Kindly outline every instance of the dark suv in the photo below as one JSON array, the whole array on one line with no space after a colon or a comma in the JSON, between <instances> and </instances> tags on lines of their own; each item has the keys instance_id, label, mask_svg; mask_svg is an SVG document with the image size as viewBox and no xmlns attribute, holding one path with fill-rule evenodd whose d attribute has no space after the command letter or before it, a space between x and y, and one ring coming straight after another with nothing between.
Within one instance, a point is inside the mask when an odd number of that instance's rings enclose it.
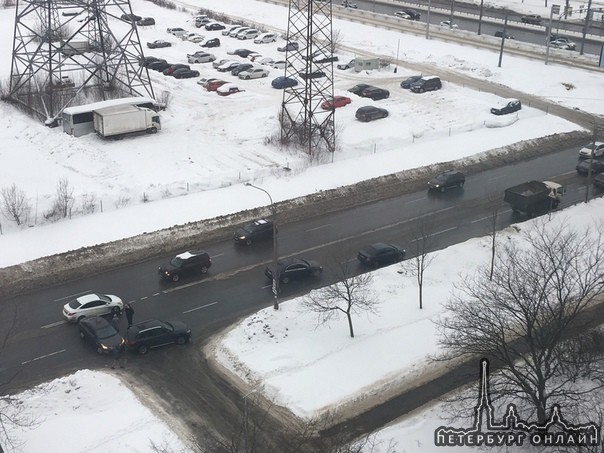
<instances>
[{"instance_id":1,"label":"dark suv","mask_svg":"<svg viewBox=\"0 0 604 453\"><path fill-rule=\"evenodd\" d=\"M200 250L191 250L177 255L168 262L163 264L159 267L158 272L163 279L170 280L176 282L183 276L187 274L198 272L205 274L211 266L211 258L207 252Z\"/></svg>"},{"instance_id":2,"label":"dark suv","mask_svg":"<svg viewBox=\"0 0 604 453\"><path fill-rule=\"evenodd\" d=\"M378 100L388 98L390 94L388 90L377 87L372 86L367 88L361 92L360 96L363 97L369 98L373 100Z\"/></svg>"},{"instance_id":3,"label":"dark suv","mask_svg":"<svg viewBox=\"0 0 604 453\"><path fill-rule=\"evenodd\" d=\"M428 182L429 190L433 190L443 192L450 188L457 187L462 188L465 183L465 176L462 172L454 170L448 170L438 175Z\"/></svg>"},{"instance_id":4,"label":"dark suv","mask_svg":"<svg viewBox=\"0 0 604 453\"><path fill-rule=\"evenodd\" d=\"M355 116L359 121L364 122L369 122L377 119L386 118L389 114L388 110L372 106L364 106L356 110Z\"/></svg>"},{"instance_id":5,"label":"dark suv","mask_svg":"<svg viewBox=\"0 0 604 453\"><path fill-rule=\"evenodd\" d=\"M234 239L235 243L249 245L258 240L273 238L273 225L272 221L264 219L259 219L237 230L234 234Z\"/></svg>"},{"instance_id":6,"label":"dark suv","mask_svg":"<svg viewBox=\"0 0 604 453\"><path fill-rule=\"evenodd\" d=\"M435 76L429 77L423 77L411 85L410 90L416 93L423 93L427 91L438 90L442 88L442 84L440 78Z\"/></svg>"},{"instance_id":7,"label":"dark suv","mask_svg":"<svg viewBox=\"0 0 604 453\"><path fill-rule=\"evenodd\" d=\"M409 15L410 19L413 20L417 21L420 20L421 16L421 14L415 10L410 8L403 8L402 11Z\"/></svg>"},{"instance_id":8,"label":"dark suv","mask_svg":"<svg viewBox=\"0 0 604 453\"><path fill-rule=\"evenodd\" d=\"M191 331L183 322L176 321L149 320L132 325L128 330L126 342L128 348L136 351L141 354L146 354L150 348L176 343L182 345L190 341Z\"/></svg>"},{"instance_id":9,"label":"dark suv","mask_svg":"<svg viewBox=\"0 0 604 453\"><path fill-rule=\"evenodd\" d=\"M526 15L521 17L521 22L523 23L536 25L540 25L542 21L542 20L541 16L537 15Z\"/></svg>"}]
</instances>

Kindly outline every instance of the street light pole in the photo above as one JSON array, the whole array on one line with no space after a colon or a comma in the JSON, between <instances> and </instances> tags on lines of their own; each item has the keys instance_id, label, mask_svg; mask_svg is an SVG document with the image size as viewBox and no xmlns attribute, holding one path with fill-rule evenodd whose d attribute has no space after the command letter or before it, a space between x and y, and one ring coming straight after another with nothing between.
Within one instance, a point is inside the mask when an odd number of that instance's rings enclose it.
<instances>
[{"instance_id":1,"label":"street light pole","mask_svg":"<svg viewBox=\"0 0 604 453\"><path fill-rule=\"evenodd\" d=\"M277 238L278 234L276 212L276 207L273 201L272 197L268 191L260 187L254 185L246 181L245 185L260 190L268 195L270 202L272 221L273 243L273 253L272 260L273 266L272 275L273 279L272 284L272 289L274 296L274 304L273 306L275 310L279 310L279 303L278 299L279 289L278 255L278 240Z\"/></svg>"}]
</instances>

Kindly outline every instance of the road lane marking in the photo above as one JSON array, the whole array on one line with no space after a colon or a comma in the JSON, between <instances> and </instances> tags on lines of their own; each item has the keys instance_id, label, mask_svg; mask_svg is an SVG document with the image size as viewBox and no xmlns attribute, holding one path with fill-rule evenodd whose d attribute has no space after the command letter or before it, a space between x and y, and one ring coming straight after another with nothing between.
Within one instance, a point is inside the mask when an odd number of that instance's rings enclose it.
<instances>
[{"instance_id":1,"label":"road lane marking","mask_svg":"<svg viewBox=\"0 0 604 453\"><path fill-rule=\"evenodd\" d=\"M307 232L310 232L318 230L324 228L332 226L332 224L325 224L320 226L304 230Z\"/></svg>"},{"instance_id":2,"label":"road lane marking","mask_svg":"<svg viewBox=\"0 0 604 453\"><path fill-rule=\"evenodd\" d=\"M210 303L205 305L188 310L183 312L183 314L185 314L198 310L212 306L218 303L217 301Z\"/></svg>"},{"instance_id":3,"label":"road lane marking","mask_svg":"<svg viewBox=\"0 0 604 453\"><path fill-rule=\"evenodd\" d=\"M412 200L405 202L405 204L408 204L422 201L426 200L426 197L422 197L424 198L420 198Z\"/></svg>"},{"instance_id":4,"label":"road lane marking","mask_svg":"<svg viewBox=\"0 0 604 453\"><path fill-rule=\"evenodd\" d=\"M457 229L457 227L453 227L440 231L430 234L424 236L426 237L417 238L410 241L411 242L416 242L423 239L441 234Z\"/></svg>"},{"instance_id":5,"label":"road lane marking","mask_svg":"<svg viewBox=\"0 0 604 453\"><path fill-rule=\"evenodd\" d=\"M40 327L43 328L50 328L61 325L66 323L68 321L63 320L52 323Z\"/></svg>"},{"instance_id":6,"label":"road lane marking","mask_svg":"<svg viewBox=\"0 0 604 453\"><path fill-rule=\"evenodd\" d=\"M144 296L140 298L140 301L144 301L144 300L148 299L148 296Z\"/></svg>"},{"instance_id":7,"label":"road lane marking","mask_svg":"<svg viewBox=\"0 0 604 453\"><path fill-rule=\"evenodd\" d=\"M73 294L73 295L66 296L53 300L53 302L57 302L62 300L71 299L83 295L92 293L92 290L85 290L85 291Z\"/></svg>"},{"instance_id":8,"label":"road lane marking","mask_svg":"<svg viewBox=\"0 0 604 453\"><path fill-rule=\"evenodd\" d=\"M475 223L485 220L494 218L492 217L494 216L487 216L485 217L484 217L474 220L471 221L472 224Z\"/></svg>"},{"instance_id":9,"label":"road lane marking","mask_svg":"<svg viewBox=\"0 0 604 453\"><path fill-rule=\"evenodd\" d=\"M22 362L21 365L23 365L39 360L56 355L62 353L66 351L66 349L64 349L54 352L41 356L35 358L27 361Z\"/></svg>"}]
</instances>

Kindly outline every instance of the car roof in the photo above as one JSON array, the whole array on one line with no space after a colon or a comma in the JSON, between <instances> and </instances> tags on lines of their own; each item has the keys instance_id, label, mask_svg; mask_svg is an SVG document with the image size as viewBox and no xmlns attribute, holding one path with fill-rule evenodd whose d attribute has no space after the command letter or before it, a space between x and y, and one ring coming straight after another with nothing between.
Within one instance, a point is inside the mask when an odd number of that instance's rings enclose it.
<instances>
[{"instance_id":1,"label":"car roof","mask_svg":"<svg viewBox=\"0 0 604 453\"><path fill-rule=\"evenodd\" d=\"M79 303L84 304L88 302L99 300L101 298L96 294L87 294L89 295L84 295L77 298L76 299Z\"/></svg>"},{"instance_id":2,"label":"car roof","mask_svg":"<svg viewBox=\"0 0 604 453\"><path fill-rule=\"evenodd\" d=\"M160 327L162 326L163 322L159 320L155 319L150 319L144 321L138 322L132 325L130 329L134 328L138 330L140 332L150 329Z\"/></svg>"},{"instance_id":3,"label":"car roof","mask_svg":"<svg viewBox=\"0 0 604 453\"><path fill-rule=\"evenodd\" d=\"M180 254L176 255L177 258L180 258L185 260L191 258L191 257L201 255L206 253L205 251L201 250L190 250L192 251L187 251Z\"/></svg>"},{"instance_id":4,"label":"car roof","mask_svg":"<svg viewBox=\"0 0 604 453\"><path fill-rule=\"evenodd\" d=\"M97 316L90 316L92 317L87 317L80 320L80 323L83 323L89 325L93 328L96 329L100 327L105 327L110 324L107 320L101 317Z\"/></svg>"}]
</instances>

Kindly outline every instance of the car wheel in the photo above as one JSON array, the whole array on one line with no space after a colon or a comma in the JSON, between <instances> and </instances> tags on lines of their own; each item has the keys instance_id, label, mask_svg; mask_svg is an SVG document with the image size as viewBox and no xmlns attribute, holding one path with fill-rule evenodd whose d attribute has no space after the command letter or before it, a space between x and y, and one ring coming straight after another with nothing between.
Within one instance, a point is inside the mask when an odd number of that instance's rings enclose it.
<instances>
[{"instance_id":1,"label":"car wheel","mask_svg":"<svg viewBox=\"0 0 604 453\"><path fill-rule=\"evenodd\" d=\"M425 89L424 88L420 88L419 92L422 93L426 92L425 91Z\"/></svg>"},{"instance_id":2,"label":"car wheel","mask_svg":"<svg viewBox=\"0 0 604 453\"><path fill-rule=\"evenodd\" d=\"M245 80L249 80L250 78L250 76L247 76L246 75Z\"/></svg>"},{"instance_id":3,"label":"car wheel","mask_svg":"<svg viewBox=\"0 0 604 453\"><path fill-rule=\"evenodd\" d=\"M281 281L282 283L287 284L288 284L290 280L289 277L286 276L282 278Z\"/></svg>"},{"instance_id":4,"label":"car wheel","mask_svg":"<svg viewBox=\"0 0 604 453\"><path fill-rule=\"evenodd\" d=\"M111 311L111 314L114 315L119 315L121 311L119 307L113 307Z\"/></svg>"},{"instance_id":5,"label":"car wheel","mask_svg":"<svg viewBox=\"0 0 604 453\"><path fill-rule=\"evenodd\" d=\"M173 282L175 282L179 281L180 277L179 278L179 274L173 274L171 278Z\"/></svg>"},{"instance_id":6,"label":"car wheel","mask_svg":"<svg viewBox=\"0 0 604 453\"><path fill-rule=\"evenodd\" d=\"M206 266L202 266L201 268L201 272L202 274L206 274L208 271L208 267Z\"/></svg>"},{"instance_id":7,"label":"car wheel","mask_svg":"<svg viewBox=\"0 0 604 453\"><path fill-rule=\"evenodd\" d=\"M184 345L187 341L186 337L182 336L178 336L180 337L177 337L176 342L178 345Z\"/></svg>"},{"instance_id":8,"label":"car wheel","mask_svg":"<svg viewBox=\"0 0 604 453\"><path fill-rule=\"evenodd\" d=\"M156 127L152 127L150 130L151 135L152 134L156 134L157 133L157 129Z\"/></svg>"},{"instance_id":9,"label":"car wheel","mask_svg":"<svg viewBox=\"0 0 604 453\"><path fill-rule=\"evenodd\" d=\"M137 348L137 352L142 355L145 355L148 351L149 347L145 345L141 345Z\"/></svg>"},{"instance_id":10,"label":"car wheel","mask_svg":"<svg viewBox=\"0 0 604 453\"><path fill-rule=\"evenodd\" d=\"M250 238L248 238L245 243L246 243L247 246L250 246L252 243L252 239Z\"/></svg>"},{"instance_id":11,"label":"car wheel","mask_svg":"<svg viewBox=\"0 0 604 453\"><path fill-rule=\"evenodd\" d=\"M262 77L265 78L263 77L267 77L267 74L263 73Z\"/></svg>"}]
</instances>

